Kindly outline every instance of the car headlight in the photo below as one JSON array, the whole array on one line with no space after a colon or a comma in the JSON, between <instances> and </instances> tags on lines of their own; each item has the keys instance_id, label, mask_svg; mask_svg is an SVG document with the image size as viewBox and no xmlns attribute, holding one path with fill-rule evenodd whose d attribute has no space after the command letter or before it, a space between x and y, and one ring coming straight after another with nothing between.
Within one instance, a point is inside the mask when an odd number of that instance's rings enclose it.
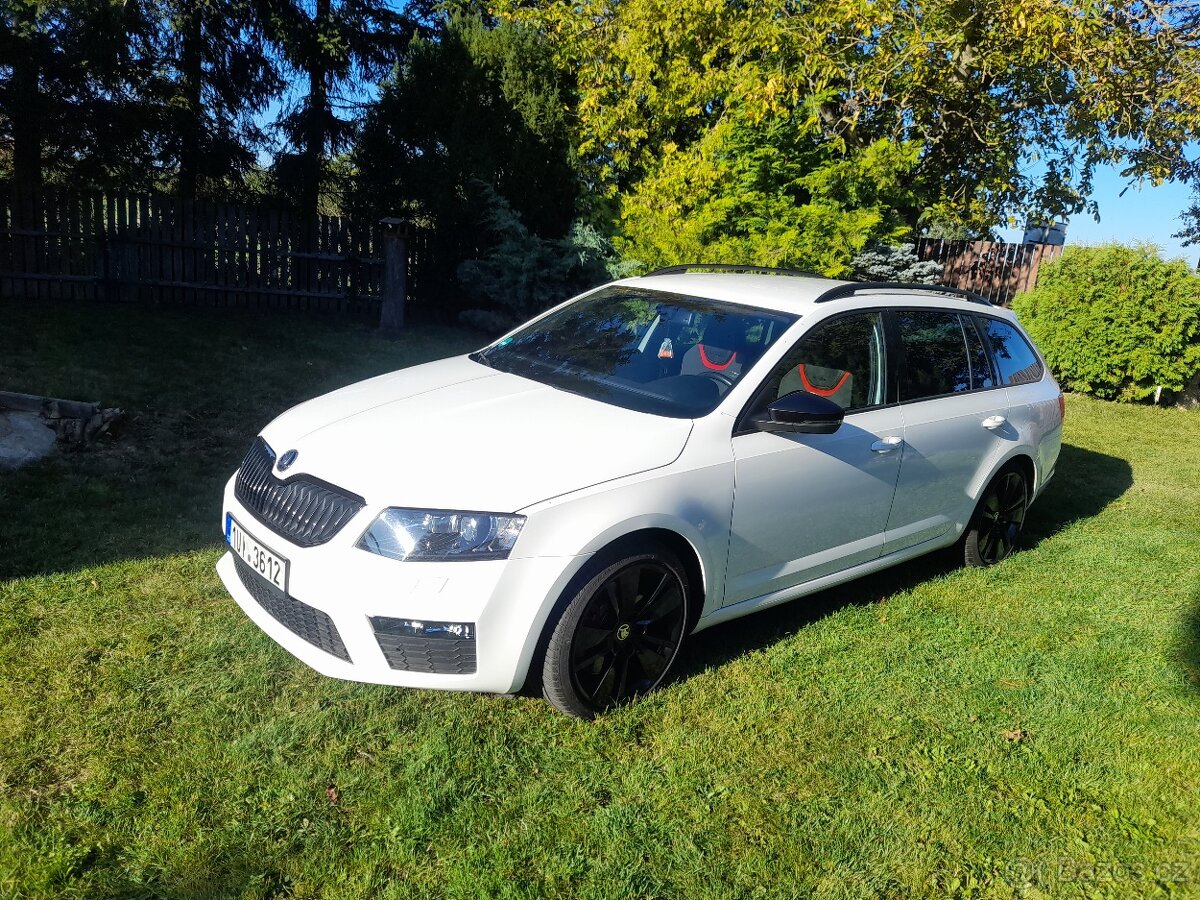
<instances>
[{"instance_id":1,"label":"car headlight","mask_svg":"<svg viewBox=\"0 0 1200 900\"><path fill-rule=\"evenodd\" d=\"M493 560L507 558L525 522L525 516L492 513L400 508L389 508L380 514L359 540L358 547L372 553L399 560L428 561Z\"/></svg>"}]
</instances>

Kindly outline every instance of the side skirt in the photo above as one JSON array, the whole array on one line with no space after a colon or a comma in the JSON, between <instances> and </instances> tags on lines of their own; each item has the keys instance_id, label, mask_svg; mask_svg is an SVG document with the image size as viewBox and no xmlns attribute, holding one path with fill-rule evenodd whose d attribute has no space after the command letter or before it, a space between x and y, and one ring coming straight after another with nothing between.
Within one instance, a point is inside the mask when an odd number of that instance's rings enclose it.
<instances>
[{"instance_id":1,"label":"side skirt","mask_svg":"<svg viewBox=\"0 0 1200 900\"><path fill-rule=\"evenodd\" d=\"M932 539L841 571L718 609L700 619L691 633L695 633L717 624L731 620L848 582L951 545L960 537L960 529L952 529L947 533Z\"/></svg>"}]
</instances>

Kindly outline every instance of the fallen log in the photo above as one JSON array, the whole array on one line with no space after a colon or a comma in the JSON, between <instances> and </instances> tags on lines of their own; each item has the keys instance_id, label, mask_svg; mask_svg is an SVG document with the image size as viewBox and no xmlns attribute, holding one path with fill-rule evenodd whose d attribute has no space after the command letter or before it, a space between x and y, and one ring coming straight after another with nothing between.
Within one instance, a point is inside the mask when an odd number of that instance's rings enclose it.
<instances>
[{"instance_id":1,"label":"fallen log","mask_svg":"<svg viewBox=\"0 0 1200 900\"><path fill-rule=\"evenodd\" d=\"M60 443L81 446L90 444L107 431L113 424L125 415L120 408L102 408L99 402L86 402L45 397L14 392L0 391L0 409L37 414L54 430Z\"/></svg>"}]
</instances>

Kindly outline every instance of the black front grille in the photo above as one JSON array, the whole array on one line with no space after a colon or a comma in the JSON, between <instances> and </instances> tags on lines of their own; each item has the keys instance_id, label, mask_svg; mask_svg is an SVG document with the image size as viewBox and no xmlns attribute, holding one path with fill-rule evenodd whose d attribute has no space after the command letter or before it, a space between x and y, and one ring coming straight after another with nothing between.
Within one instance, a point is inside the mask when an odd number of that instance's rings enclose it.
<instances>
[{"instance_id":1,"label":"black front grille","mask_svg":"<svg viewBox=\"0 0 1200 900\"><path fill-rule=\"evenodd\" d=\"M282 625L304 640L324 651L347 662L351 662L351 658L332 619L325 613L287 595L265 579L239 557L235 555L234 559L240 580L258 604Z\"/></svg>"},{"instance_id":2,"label":"black front grille","mask_svg":"<svg viewBox=\"0 0 1200 900\"><path fill-rule=\"evenodd\" d=\"M364 499L301 474L286 480L280 480L273 473L275 454L260 436L255 442L242 463L235 484L235 496L256 518L272 530L304 548L319 545L331 540L364 506Z\"/></svg>"},{"instance_id":3,"label":"black front grille","mask_svg":"<svg viewBox=\"0 0 1200 900\"><path fill-rule=\"evenodd\" d=\"M370 617L380 647L391 669L438 674L473 674L476 670L476 649L474 625L466 623L445 623L421 622L385 617Z\"/></svg>"}]
</instances>

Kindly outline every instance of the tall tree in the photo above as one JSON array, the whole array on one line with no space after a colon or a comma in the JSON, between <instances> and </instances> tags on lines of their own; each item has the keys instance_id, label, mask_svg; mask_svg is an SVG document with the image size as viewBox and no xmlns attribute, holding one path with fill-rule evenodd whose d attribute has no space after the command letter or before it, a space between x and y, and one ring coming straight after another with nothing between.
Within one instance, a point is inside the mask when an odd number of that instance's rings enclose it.
<instances>
[{"instance_id":1,"label":"tall tree","mask_svg":"<svg viewBox=\"0 0 1200 900\"><path fill-rule=\"evenodd\" d=\"M505 200L536 234L558 238L566 232L575 214L578 180L574 170L568 110L574 101L570 81L555 68L547 41L534 30L508 24L493 28L476 16L454 16L447 18L435 38L416 38L395 74L381 85L380 95L369 108L353 153L356 175L355 205L377 212L401 212L434 225L438 230L471 232L477 227L484 201L477 184L485 184Z\"/></svg>"},{"instance_id":2,"label":"tall tree","mask_svg":"<svg viewBox=\"0 0 1200 900\"><path fill-rule=\"evenodd\" d=\"M556 67L548 41L535 30L506 23L495 26L472 14L451 14L442 20L435 35L415 38L394 74L381 85L379 97L370 107L353 149L353 205L362 215L401 214L430 226L432 255L438 259L437 270L449 277L461 261L481 256L496 241L495 222L520 220L529 240L562 238L576 213L579 182L575 169L569 111L574 104L572 80Z\"/></svg>"},{"instance_id":3,"label":"tall tree","mask_svg":"<svg viewBox=\"0 0 1200 900\"><path fill-rule=\"evenodd\" d=\"M274 0L273 38L287 68L303 80L307 90L283 114L280 123L294 151L282 155L277 162L280 186L294 197L299 208L310 214L318 211L328 158L346 146L355 126L355 112L365 104L366 85L378 79L394 64L414 31L413 23L384 0Z\"/></svg>"},{"instance_id":4,"label":"tall tree","mask_svg":"<svg viewBox=\"0 0 1200 900\"><path fill-rule=\"evenodd\" d=\"M269 101L281 91L284 84L263 40L270 34L271 10L266 0L161 0L165 59L172 61L173 76L169 79L165 101L166 118L162 150L167 165L177 167L177 189L188 198L212 192L236 179L254 163L254 150L265 141L258 119Z\"/></svg>"},{"instance_id":5,"label":"tall tree","mask_svg":"<svg viewBox=\"0 0 1200 900\"><path fill-rule=\"evenodd\" d=\"M157 21L141 4L96 0L4 0L0 5L0 58L10 63L0 66L0 138L11 145L11 178L21 188L34 191L45 182L105 185L145 181L147 171L154 172L154 143L148 128L157 82Z\"/></svg>"},{"instance_id":6,"label":"tall tree","mask_svg":"<svg viewBox=\"0 0 1200 900\"><path fill-rule=\"evenodd\" d=\"M12 66L7 88L3 93L3 107L10 121L12 144L12 169L14 182L35 191L42 183L42 68L49 53L48 38L39 20L41 11L37 3L23 3L6 11L3 49Z\"/></svg>"}]
</instances>

